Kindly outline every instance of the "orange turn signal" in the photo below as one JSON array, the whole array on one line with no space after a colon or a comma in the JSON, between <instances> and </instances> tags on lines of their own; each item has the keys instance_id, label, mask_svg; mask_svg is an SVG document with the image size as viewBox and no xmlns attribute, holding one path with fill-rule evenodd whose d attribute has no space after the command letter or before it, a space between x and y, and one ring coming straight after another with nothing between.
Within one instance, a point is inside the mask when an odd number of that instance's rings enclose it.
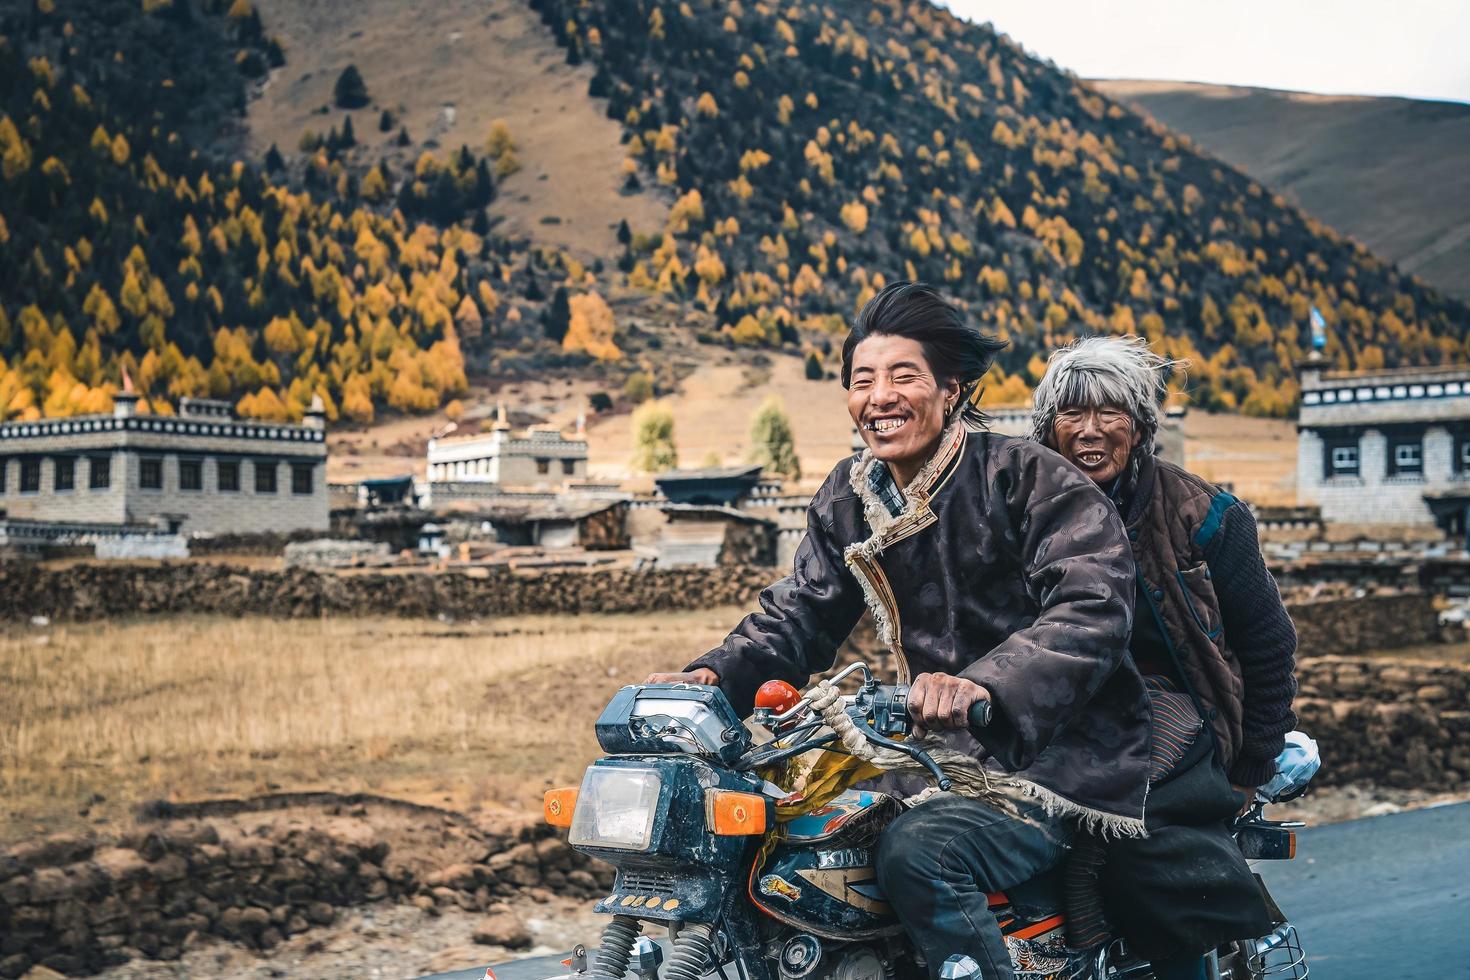
<instances>
[{"instance_id":1,"label":"orange turn signal","mask_svg":"<svg viewBox=\"0 0 1470 980\"><path fill-rule=\"evenodd\" d=\"M767 827L766 816L766 797L756 794L725 790L707 790L705 797L707 827L715 834L725 836L756 835L765 833Z\"/></svg>"},{"instance_id":2,"label":"orange turn signal","mask_svg":"<svg viewBox=\"0 0 1470 980\"><path fill-rule=\"evenodd\" d=\"M578 794L578 788L570 787L549 790L545 793L543 806L545 819L548 824L559 827L570 827Z\"/></svg>"}]
</instances>

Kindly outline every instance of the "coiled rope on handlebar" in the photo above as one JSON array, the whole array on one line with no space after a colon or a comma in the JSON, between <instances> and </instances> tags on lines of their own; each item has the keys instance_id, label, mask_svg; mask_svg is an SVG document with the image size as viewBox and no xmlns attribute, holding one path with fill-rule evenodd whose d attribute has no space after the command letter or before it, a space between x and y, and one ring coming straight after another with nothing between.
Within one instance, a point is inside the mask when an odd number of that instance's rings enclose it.
<instances>
[{"instance_id":1,"label":"coiled rope on handlebar","mask_svg":"<svg viewBox=\"0 0 1470 980\"><path fill-rule=\"evenodd\" d=\"M843 751L880 769L892 772L919 772L929 776L929 770L918 761L901 752L872 744L847 712L842 693L827 680L821 680L806 693L811 708L836 735ZM950 791L966 797L978 798L994 793L989 774L977 758L950 748L937 739L926 739L923 744L924 751L941 767L952 782ZM907 805L915 805L940 792L938 786L932 786L904 801Z\"/></svg>"}]
</instances>

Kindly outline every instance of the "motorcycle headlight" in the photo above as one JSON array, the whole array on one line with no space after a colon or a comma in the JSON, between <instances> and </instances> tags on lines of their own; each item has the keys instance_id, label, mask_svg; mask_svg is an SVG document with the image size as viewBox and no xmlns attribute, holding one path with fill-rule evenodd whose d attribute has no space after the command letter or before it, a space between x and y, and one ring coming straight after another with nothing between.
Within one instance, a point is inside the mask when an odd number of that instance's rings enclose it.
<instances>
[{"instance_id":1,"label":"motorcycle headlight","mask_svg":"<svg viewBox=\"0 0 1470 980\"><path fill-rule=\"evenodd\" d=\"M616 766L593 766L587 770L579 792L568 841L573 845L634 850L645 850L650 844L662 782L657 770Z\"/></svg>"}]
</instances>

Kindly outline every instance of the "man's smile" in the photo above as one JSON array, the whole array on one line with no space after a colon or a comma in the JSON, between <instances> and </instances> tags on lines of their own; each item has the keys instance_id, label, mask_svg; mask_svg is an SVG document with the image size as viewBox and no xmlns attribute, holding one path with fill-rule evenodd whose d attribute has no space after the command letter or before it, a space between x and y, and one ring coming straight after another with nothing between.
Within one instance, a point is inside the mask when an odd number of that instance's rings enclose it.
<instances>
[{"instance_id":1,"label":"man's smile","mask_svg":"<svg viewBox=\"0 0 1470 980\"><path fill-rule=\"evenodd\" d=\"M886 415L869 419L865 427L870 431L881 434L891 433L902 427L908 420L908 416L894 415Z\"/></svg>"}]
</instances>

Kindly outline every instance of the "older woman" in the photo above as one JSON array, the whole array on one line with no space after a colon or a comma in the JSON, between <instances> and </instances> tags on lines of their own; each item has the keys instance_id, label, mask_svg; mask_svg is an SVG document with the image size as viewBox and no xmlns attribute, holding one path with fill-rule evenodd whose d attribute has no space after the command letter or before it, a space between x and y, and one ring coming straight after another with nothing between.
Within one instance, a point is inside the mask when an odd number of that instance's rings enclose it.
<instances>
[{"instance_id":1,"label":"older woman","mask_svg":"<svg viewBox=\"0 0 1470 980\"><path fill-rule=\"evenodd\" d=\"M1148 766L1148 697L1126 653L1134 586L1128 543L1118 516L1098 488L1049 449L984 431L971 398L1001 344L966 325L961 312L923 284L893 283L864 305L842 349L849 413L868 449L838 464L810 503L807 530L790 575L761 593L760 605L717 647L679 672L649 679L719 685L741 713L748 713L760 682L777 677L799 684L831 665L837 648L868 608L904 679L914 677L907 707L916 720L960 750L989 759L997 792L983 802L943 793L905 812L886 830L875 857L879 880L935 978L951 953L971 955L987 980L1011 980L1013 967L986 895L1030 879L1063 857L1073 825L1141 835ZM976 700L990 701L994 718L984 729L968 732L966 712Z\"/></svg>"},{"instance_id":2,"label":"older woman","mask_svg":"<svg viewBox=\"0 0 1470 980\"><path fill-rule=\"evenodd\" d=\"M1228 821L1271 775L1286 734L1293 726L1295 631L1260 552L1255 521L1243 501L1154 454L1159 404L1172 363L1152 353L1139 337L1095 337L1055 351L1034 394L1034 437L1072 462L1109 496L1123 519L1136 564L1136 595L1130 651L1155 701L1148 839L1110 845L1103 880L1109 915L1136 947L1157 960L1190 961L1219 941L1264 933L1263 908L1246 866L1229 837Z\"/></svg>"}]
</instances>

